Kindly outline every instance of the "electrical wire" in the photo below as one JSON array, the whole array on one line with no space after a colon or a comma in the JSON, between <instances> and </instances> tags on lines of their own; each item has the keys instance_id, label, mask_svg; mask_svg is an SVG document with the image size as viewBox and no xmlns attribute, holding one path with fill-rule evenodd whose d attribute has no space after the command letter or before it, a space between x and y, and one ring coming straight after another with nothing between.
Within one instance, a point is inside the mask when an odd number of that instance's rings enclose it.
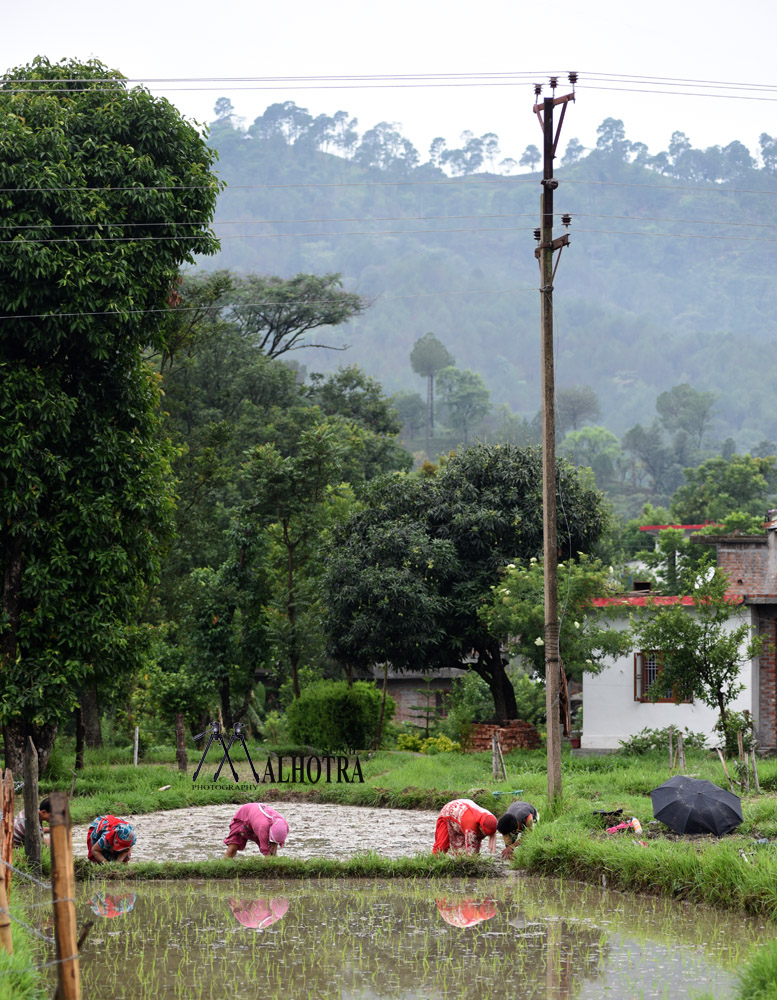
<instances>
[{"instance_id":1,"label":"electrical wire","mask_svg":"<svg viewBox=\"0 0 777 1000\"><path fill-rule=\"evenodd\" d=\"M172 315L184 312L217 311L223 308L219 303L184 306L136 309L42 313L34 314L18 314L0 315L0 321L7 320L82 318L105 316L116 316L123 317L133 315L160 314ZM374 303L397 300L462 296L467 295L484 295L511 294L517 292L537 292L535 286L516 286L511 288L436 292L411 293L396 295L382 295L375 298ZM277 307L278 301L259 301L238 304L237 309L244 309L266 306ZM285 301L283 306L327 304L327 300L318 300L308 299Z\"/></svg>"}]
</instances>

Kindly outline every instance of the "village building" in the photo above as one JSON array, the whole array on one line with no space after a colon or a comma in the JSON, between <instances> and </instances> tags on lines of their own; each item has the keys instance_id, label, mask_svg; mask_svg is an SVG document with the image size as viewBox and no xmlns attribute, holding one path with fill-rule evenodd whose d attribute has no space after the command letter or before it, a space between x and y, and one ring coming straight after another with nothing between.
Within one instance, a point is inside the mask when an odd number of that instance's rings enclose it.
<instances>
[{"instance_id":1,"label":"village building","mask_svg":"<svg viewBox=\"0 0 777 1000\"><path fill-rule=\"evenodd\" d=\"M761 656L743 661L739 680L744 687L730 707L736 711L748 710L752 715L760 749L768 751L777 750L777 695L775 650L777 641L777 511L770 511L764 535L690 535L691 543L715 546L718 566L729 576L728 596L740 602L730 617L730 628L734 631L743 621L749 623L753 633L765 639ZM647 688L660 674L660 650L632 650L608 665L597 675L585 674L583 688L583 729L581 748L592 750L616 750L621 742L644 729L662 729L671 725L703 734L712 740L718 712L697 701L676 703L668 691L667 697L654 702L646 697ZM693 614L693 600L689 597L659 597L640 592L617 597L596 599L593 604L613 612L609 618L611 627L628 629L629 612L650 600L659 603L682 603Z\"/></svg>"}]
</instances>

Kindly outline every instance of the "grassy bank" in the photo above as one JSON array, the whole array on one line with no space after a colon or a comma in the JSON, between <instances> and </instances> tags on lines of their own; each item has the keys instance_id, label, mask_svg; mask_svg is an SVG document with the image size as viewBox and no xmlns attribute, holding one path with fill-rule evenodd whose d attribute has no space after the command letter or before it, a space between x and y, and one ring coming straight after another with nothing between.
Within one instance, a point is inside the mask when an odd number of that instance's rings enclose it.
<instances>
[{"instance_id":1,"label":"grassy bank","mask_svg":"<svg viewBox=\"0 0 777 1000\"><path fill-rule=\"evenodd\" d=\"M245 858L237 860L215 860L196 862L147 862L96 866L82 858L76 862L76 878L80 880L95 879L145 881L202 879L234 879L238 877L256 879L384 878L503 878L505 867L488 858L429 855L392 859L370 852L342 861L322 858L298 859L291 857L259 858Z\"/></svg>"},{"instance_id":2,"label":"grassy bank","mask_svg":"<svg viewBox=\"0 0 777 1000\"><path fill-rule=\"evenodd\" d=\"M12 923L12 938L14 951L12 955L0 948L0 1000L42 1000L49 995L48 990L44 989L42 975L36 967L37 960L33 950L28 932L18 923Z\"/></svg>"}]
</instances>

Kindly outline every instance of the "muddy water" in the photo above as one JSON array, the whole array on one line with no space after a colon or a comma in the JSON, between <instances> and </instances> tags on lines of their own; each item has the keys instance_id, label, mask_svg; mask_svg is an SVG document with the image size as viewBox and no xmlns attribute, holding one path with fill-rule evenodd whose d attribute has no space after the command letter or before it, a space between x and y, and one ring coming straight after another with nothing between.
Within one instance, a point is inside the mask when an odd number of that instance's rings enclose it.
<instances>
[{"instance_id":1,"label":"muddy water","mask_svg":"<svg viewBox=\"0 0 777 1000\"><path fill-rule=\"evenodd\" d=\"M524 1000L598 1000L603 997L683 1000L706 988L717 998L731 997L734 972L752 946L772 932L756 922L659 899L631 897L553 881L512 877L496 883L477 881L368 881L274 882L90 883L79 886L79 925L89 916L97 922L86 945L82 965L84 996L96 1000L173 1000L232 997L295 1000L374 1000L512 997Z\"/></svg>"},{"instance_id":2,"label":"muddy water","mask_svg":"<svg viewBox=\"0 0 777 1000\"><path fill-rule=\"evenodd\" d=\"M280 855L303 858L318 857L342 859L367 850L375 851L385 857L394 858L432 851L437 813L431 812L305 803L276 803L270 803L289 821L289 836ZM228 804L173 810L128 817L138 837L131 856L133 861L202 860L222 857L225 849L223 841L229 830L230 820L239 806ZM74 855L86 856L87 825L73 826ZM249 842L245 856L260 857L258 847Z\"/></svg>"}]
</instances>

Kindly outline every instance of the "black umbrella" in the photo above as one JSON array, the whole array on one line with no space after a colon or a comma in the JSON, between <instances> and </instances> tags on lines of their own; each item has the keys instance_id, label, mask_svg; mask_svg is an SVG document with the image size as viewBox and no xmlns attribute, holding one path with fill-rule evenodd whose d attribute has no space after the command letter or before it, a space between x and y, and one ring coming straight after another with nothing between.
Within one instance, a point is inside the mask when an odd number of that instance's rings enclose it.
<instances>
[{"instance_id":1,"label":"black umbrella","mask_svg":"<svg viewBox=\"0 0 777 1000\"><path fill-rule=\"evenodd\" d=\"M681 776L674 776L650 792L655 817L679 834L708 833L721 836L733 830L743 822L740 800L738 796L708 781Z\"/></svg>"}]
</instances>

